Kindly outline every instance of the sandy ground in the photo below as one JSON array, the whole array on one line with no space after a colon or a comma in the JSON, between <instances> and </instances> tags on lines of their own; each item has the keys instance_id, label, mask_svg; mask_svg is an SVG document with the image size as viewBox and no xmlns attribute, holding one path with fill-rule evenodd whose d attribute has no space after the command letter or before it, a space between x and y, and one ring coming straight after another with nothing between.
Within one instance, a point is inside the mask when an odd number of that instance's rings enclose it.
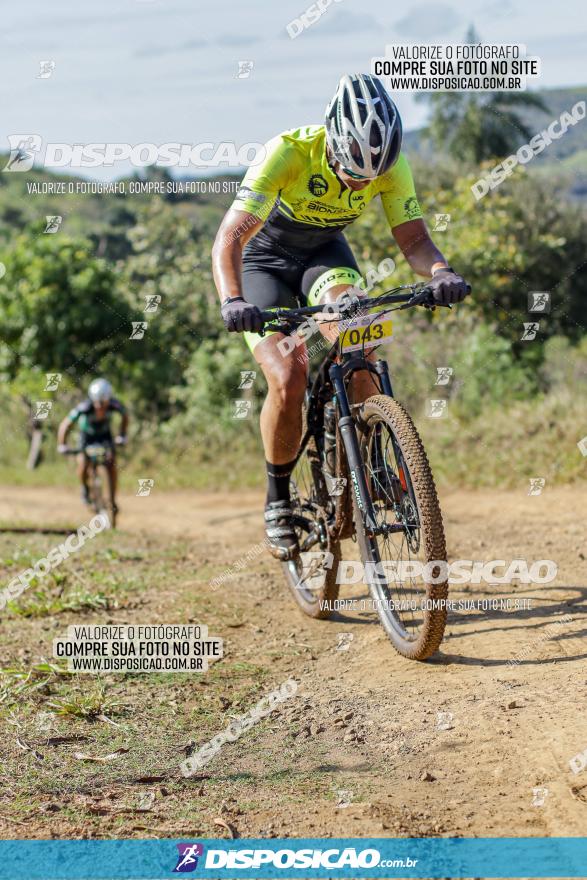
<instances>
[{"instance_id":1,"label":"sandy ground","mask_svg":"<svg viewBox=\"0 0 587 880\"><path fill-rule=\"evenodd\" d=\"M283 803L277 792L267 798L266 807L232 816L241 836L335 836L458 835L469 836L584 835L587 827L587 769L574 775L568 761L587 748L587 646L585 621L587 582L587 488L570 486L527 497L523 492L457 491L440 494L450 559L553 559L559 567L556 580L549 585L465 586L454 597L529 599L531 607L523 610L451 613L442 650L428 663L410 662L397 655L372 613L337 613L330 621L312 621L297 610L286 590L278 564L265 555L255 555L227 585L231 613L245 624L225 631L232 657L275 663L277 682L292 674L301 683L296 703L267 725L264 735L268 749L284 750L283 723L303 723L295 742L302 765L340 775L340 788L328 802L312 795ZM120 528L141 538L151 535L189 536L194 553L219 573L244 557L262 539L261 496L254 492L229 495L154 491L150 497L121 496ZM71 490L4 488L0 490L0 523L7 527L81 522L79 501ZM163 619L171 594L164 590L152 600L149 618ZM260 780L270 770L257 755L254 766ZM356 545L347 541L345 557L356 558ZM282 647L294 644L298 649L293 655ZM345 649L341 650L341 633L347 633Z\"/></svg>"}]
</instances>

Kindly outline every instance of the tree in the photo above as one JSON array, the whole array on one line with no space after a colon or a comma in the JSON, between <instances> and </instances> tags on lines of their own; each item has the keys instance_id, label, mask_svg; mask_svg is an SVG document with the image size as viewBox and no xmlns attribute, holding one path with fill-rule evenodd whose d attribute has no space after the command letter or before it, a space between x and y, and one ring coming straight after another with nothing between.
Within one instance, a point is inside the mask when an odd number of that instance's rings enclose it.
<instances>
[{"instance_id":1,"label":"tree","mask_svg":"<svg viewBox=\"0 0 587 880\"><path fill-rule=\"evenodd\" d=\"M34 224L16 237L1 258L6 266L6 273L0 281L0 372L9 382L23 370L59 371L66 374L79 388L86 384L88 375L114 370L122 341L129 337L131 310L118 292L115 272L103 260L94 258L90 241L82 238L73 238L62 233L43 234L44 225Z\"/></svg>"},{"instance_id":2,"label":"tree","mask_svg":"<svg viewBox=\"0 0 587 880\"><path fill-rule=\"evenodd\" d=\"M122 267L121 286L135 321L147 321L148 327L143 337L124 348L127 376L134 389L138 408L143 414L159 421L172 415L172 388L182 388L186 382L186 372L196 351L206 342L213 344L223 330L211 273L209 240L178 207L156 196L138 210L136 225L127 234L133 250ZM174 392L174 400L179 401L182 397Z\"/></svg>"},{"instance_id":3,"label":"tree","mask_svg":"<svg viewBox=\"0 0 587 880\"><path fill-rule=\"evenodd\" d=\"M441 175L428 175L428 165L413 162L414 174L424 215L432 227L436 212L451 217L444 232L432 232L433 238L447 258L472 284L474 294L450 316L443 313L442 321L454 320L462 324L465 314L496 328L496 332L510 340L518 354L541 356L541 340L560 333L574 339L580 338L587 322L587 275L584 252L587 235L587 219L582 208L562 198L560 180L539 176L521 166L505 181L478 202L471 193L471 186L479 176L487 172L490 164L442 186L437 183ZM419 280L393 246L382 212L369 211L349 232L349 239L359 257L376 267L384 257L395 256L397 267L382 289ZM541 317L528 311L528 294L533 291L551 291L551 311ZM521 342L523 323L539 319L540 329L536 345ZM406 313L411 324L417 317L411 313Z\"/></svg>"},{"instance_id":4,"label":"tree","mask_svg":"<svg viewBox=\"0 0 587 880\"><path fill-rule=\"evenodd\" d=\"M512 91L482 92L422 92L417 99L428 103L431 109L431 117L424 133L438 151L447 153L464 162L480 162L487 159L506 157L535 134L524 121L519 111L534 108L546 113L549 109L540 96L529 91L517 92ZM480 44L480 39L472 25L465 37L465 43Z\"/></svg>"}]
</instances>

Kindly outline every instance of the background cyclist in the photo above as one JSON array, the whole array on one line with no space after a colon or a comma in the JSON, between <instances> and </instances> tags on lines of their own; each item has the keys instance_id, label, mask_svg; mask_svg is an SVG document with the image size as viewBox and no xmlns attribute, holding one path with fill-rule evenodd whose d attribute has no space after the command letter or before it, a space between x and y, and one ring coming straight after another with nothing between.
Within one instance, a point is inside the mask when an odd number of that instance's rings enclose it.
<instances>
[{"instance_id":1,"label":"background cyclist","mask_svg":"<svg viewBox=\"0 0 587 880\"><path fill-rule=\"evenodd\" d=\"M58 430L58 452L64 454L68 451L67 438L72 426L78 424L80 432L79 446L82 450L93 444L108 445L112 447L112 455L108 465L110 471L113 503L116 496L117 480L117 472L114 445L122 445L126 444L129 418L126 409L122 403L113 396L111 384L105 378L98 378L91 383L88 390L88 397L71 410L61 423ZM90 504L88 483L88 460L82 451L78 457L78 475L82 488L82 498L85 504ZM121 418L118 435L113 439L111 421L113 413L119 413Z\"/></svg>"}]
</instances>

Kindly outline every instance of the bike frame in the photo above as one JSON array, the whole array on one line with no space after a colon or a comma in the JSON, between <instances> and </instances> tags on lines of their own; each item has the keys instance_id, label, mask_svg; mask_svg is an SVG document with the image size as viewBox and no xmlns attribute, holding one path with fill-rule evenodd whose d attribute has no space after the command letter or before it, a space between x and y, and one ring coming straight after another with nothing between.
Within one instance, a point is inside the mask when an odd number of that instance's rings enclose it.
<instances>
[{"instance_id":1,"label":"bike frame","mask_svg":"<svg viewBox=\"0 0 587 880\"><path fill-rule=\"evenodd\" d=\"M393 398L393 391L387 363L382 360L371 361L363 354L341 352L338 338L328 352L320 365L314 382L309 385L307 399L307 427L294 463L301 457L311 436L315 436L319 456L323 459L323 441L322 432L324 405L328 399L334 399L338 414L338 423L353 491L366 533L370 537L405 530L403 523L383 523L378 525L368 485L364 462L361 455L359 438L347 391L348 384L354 373L366 370L377 377L381 393ZM416 285L408 287L410 294L398 294L395 290L369 301L369 308L394 304L401 309L417 304L430 305L430 294L427 288L417 290ZM314 306L289 311L266 312L262 315L267 321L299 319L325 310L325 306ZM293 328L290 324L282 325L268 324L265 329L289 333ZM393 443L396 462L401 454L394 437ZM318 477L321 485L325 482L321 472ZM410 484L407 489L412 493L412 488Z\"/></svg>"},{"instance_id":2,"label":"bike frame","mask_svg":"<svg viewBox=\"0 0 587 880\"><path fill-rule=\"evenodd\" d=\"M366 358L343 354L341 363L332 364L329 369L330 380L334 389L339 416L338 424L345 452L351 483L359 510L362 516L366 532L371 537L380 531L377 525L371 497L368 488L365 467L360 451L360 445L355 422L352 416L347 390L348 383L354 373L366 369L380 378L381 393L393 398L393 393L387 363L381 360L369 362Z\"/></svg>"},{"instance_id":3,"label":"bike frame","mask_svg":"<svg viewBox=\"0 0 587 880\"><path fill-rule=\"evenodd\" d=\"M91 478L93 483L100 479L99 468L103 467L107 473L108 493L112 501L114 501L111 490L112 472L112 467L115 461L115 448L113 444L100 443L98 444L90 444L90 450L93 445L103 451L104 455L95 456L88 454L87 447L69 448L65 454L70 455L83 455L89 469Z\"/></svg>"},{"instance_id":4,"label":"bike frame","mask_svg":"<svg viewBox=\"0 0 587 880\"><path fill-rule=\"evenodd\" d=\"M324 403L333 397L338 413L338 424L347 464L350 481L366 532L369 537L381 534L405 530L401 523L378 525L368 487L365 466L360 448L360 443L347 389L353 374L367 370L376 377L380 393L393 398L393 392L388 365L384 360L369 361L366 356L340 352L338 340L322 363L308 396L308 428L300 446L296 462L303 452L311 436L316 437L319 453L323 453L321 431ZM393 439L396 461L401 453Z\"/></svg>"}]
</instances>

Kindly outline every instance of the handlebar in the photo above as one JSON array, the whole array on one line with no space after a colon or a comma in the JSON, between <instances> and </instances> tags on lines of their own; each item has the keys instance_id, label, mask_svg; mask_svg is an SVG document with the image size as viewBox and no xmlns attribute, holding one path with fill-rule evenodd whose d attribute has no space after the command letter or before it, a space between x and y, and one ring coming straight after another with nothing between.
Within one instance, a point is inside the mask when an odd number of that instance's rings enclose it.
<instances>
[{"instance_id":1,"label":"handlebar","mask_svg":"<svg viewBox=\"0 0 587 880\"><path fill-rule=\"evenodd\" d=\"M348 297L347 301L289 309L278 308L270 311L261 311L262 320L266 323L260 335L267 331L289 333L307 318L320 313L329 316L324 318L324 323L346 320L365 310L369 311L380 306L395 305L397 310L401 310L419 305L432 309L443 304L437 303L434 299L432 289L426 286L419 289L416 285L408 285L390 290L377 297ZM397 292L403 290L410 291L405 293ZM452 308L448 303L445 307ZM286 323L271 323L277 321Z\"/></svg>"},{"instance_id":2,"label":"handlebar","mask_svg":"<svg viewBox=\"0 0 587 880\"><path fill-rule=\"evenodd\" d=\"M86 452L86 450L96 447L100 447L106 450L112 450L116 445L120 445L122 444L100 442L95 444L89 444L85 447L78 447L76 448L72 447L68 447L60 452L60 454L65 455L75 455Z\"/></svg>"}]
</instances>

